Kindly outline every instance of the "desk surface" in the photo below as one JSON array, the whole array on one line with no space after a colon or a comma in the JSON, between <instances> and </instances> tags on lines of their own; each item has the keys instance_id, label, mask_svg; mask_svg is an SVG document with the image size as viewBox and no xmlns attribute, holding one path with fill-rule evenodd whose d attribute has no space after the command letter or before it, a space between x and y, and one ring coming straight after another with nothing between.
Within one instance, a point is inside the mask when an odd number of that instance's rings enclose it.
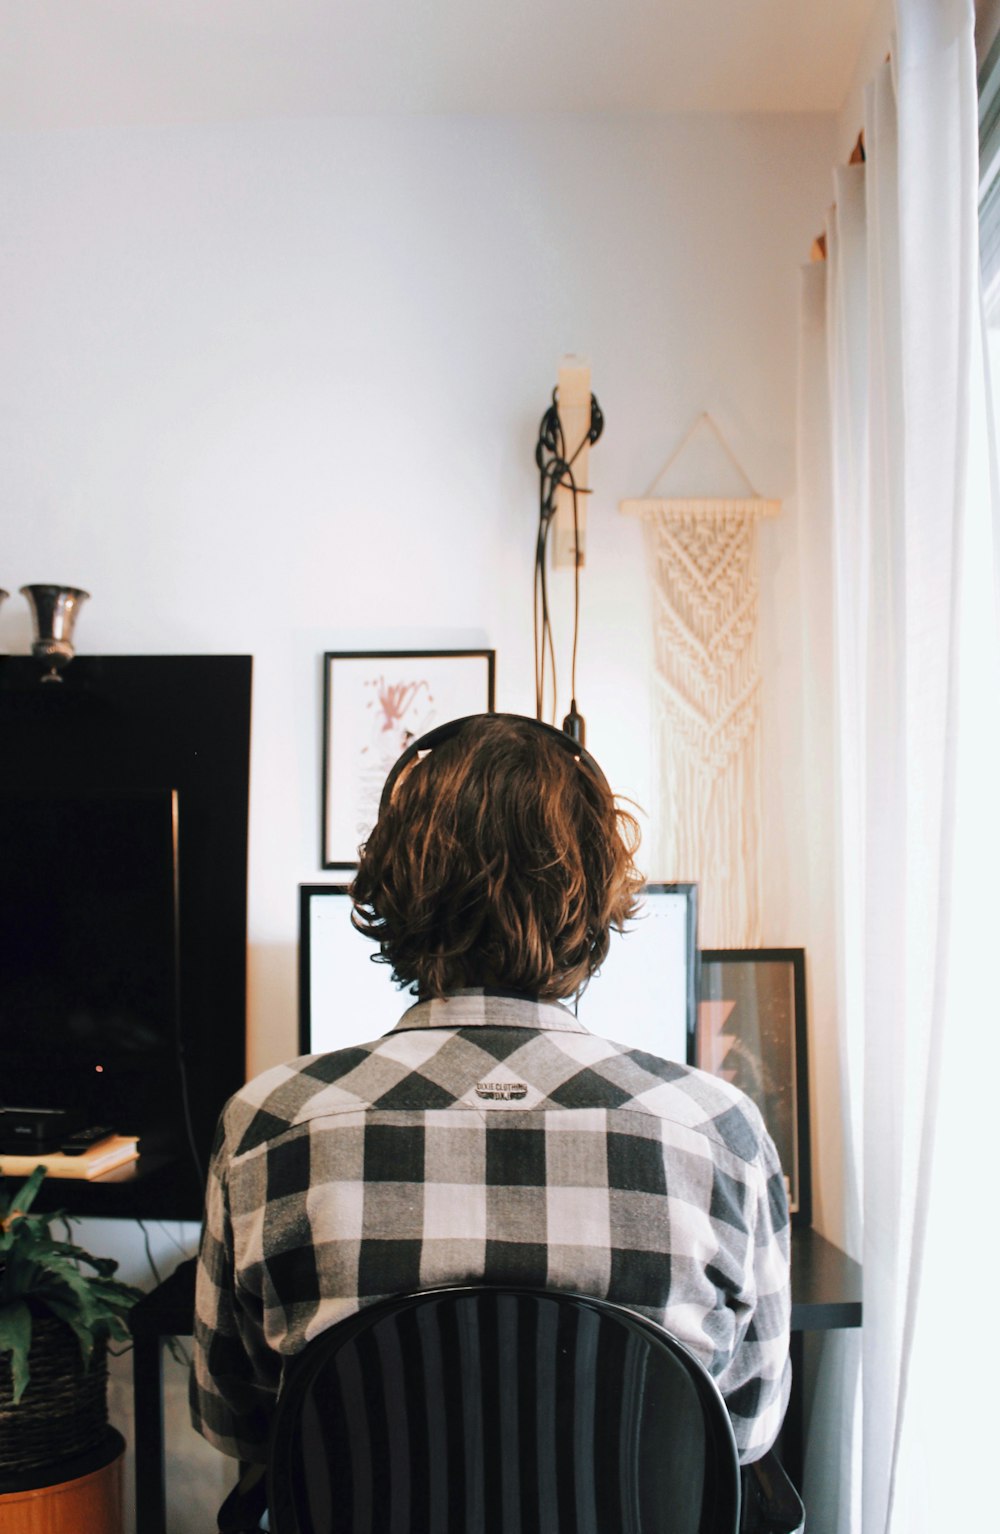
<instances>
[{"instance_id":1,"label":"desk surface","mask_svg":"<svg viewBox=\"0 0 1000 1534\"><path fill-rule=\"evenodd\" d=\"M791 1277L792 1299L791 1329L798 1332L860 1327L862 1323L862 1270L859 1264L811 1228L795 1228L792 1233L791 1254Z\"/></svg>"},{"instance_id":2,"label":"desk surface","mask_svg":"<svg viewBox=\"0 0 1000 1534\"><path fill-rule=\"evenodd\" d=\"M791 1322L792 1331L808 1331L860 1327L862 1319L861 1266L811 1228L795 1228L792 1235L791 1274L793 1300ZM195 1260L183 1262L157 1289L145 1296L130 1312L130 1328L135 1336L190 1335L193 1325Z\"/></svg>"}]
</instances>

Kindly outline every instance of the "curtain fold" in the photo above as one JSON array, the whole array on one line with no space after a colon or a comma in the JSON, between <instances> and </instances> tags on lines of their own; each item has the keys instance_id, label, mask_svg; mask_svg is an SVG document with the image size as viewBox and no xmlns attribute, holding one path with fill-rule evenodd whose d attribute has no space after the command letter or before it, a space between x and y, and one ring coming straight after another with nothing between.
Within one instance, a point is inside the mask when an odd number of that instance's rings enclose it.
<instances>
[{"instance_id":1,"label":"curtain fold","mask_svg":"<svg viewBox=\"0 0 1000 1534\"><path fill-rule=\"evenodd\" d=\"M826 291L839 253L833 246L828 262L810 263L801 273L797 469L799 582L802 596L804 775L807 898L798 918L808 955L810 1052L814 1141L814 1222L833 1242L861 1258L859 1165L860 1113L852 1092L852 1045L846 1034L843 942L838 913L844 908L843 827L832 812L842 775L838 753L835 681L839 664L835 646L833 472L830 388L834 381L828 351ZM811 1388L803 1491L811 1534L841 1534L860 1527L859 1442L860 1334L850 1330L810 1336L807 1375Z\"/></svg>"},{"instance_id":2,"label":"curtain fold","mask_svg":"<svg viewBox=\"0 0 1000 1534\"><path fill-rule=\"evenodd\" d=\"M865 1266L862 1353L863 1447L860 1498L827 1476L837 1509L815 1508L813 1526L867 1534L939 1534L940 1529L981 1527L995 1501L982 1392L999 1362L990 1291L996 1234L992 1184L993 1032L1000 1009L990 975L1000 842L996 765L1000 758L1000 641L995 574L998 555L979 297L977 221L978 157L972 0L897 0L897 42L866 93L865 164L836 172L825 297L829 452L828 515L822 486L803 487L813 572L824 545L830 552L833 615L836 860L834 887L838 1048L845 1087L843 1204L832 1223ZM827 1388L816 1410L849 1409L849 1391ZM815 326L802 342L818 366Z\"/></svg>"}]
</instances>

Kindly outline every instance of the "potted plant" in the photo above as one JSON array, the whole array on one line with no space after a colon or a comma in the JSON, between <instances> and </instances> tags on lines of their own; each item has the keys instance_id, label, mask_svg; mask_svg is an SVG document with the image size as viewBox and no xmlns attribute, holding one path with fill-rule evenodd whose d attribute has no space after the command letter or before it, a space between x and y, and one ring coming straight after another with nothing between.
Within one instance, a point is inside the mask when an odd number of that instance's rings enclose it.
<instances>
[{"instance_id":1,"label":"potted plant","mask_svg":"<svg viewBox=\"0 0 1000 1534\"><path fill-rule=\"evenodd\" d=\"M113 1259L93 1257L81 1248L51 1235L50 1222L64 1215L45 1216L29 1212L46 1171L39 1166L13 1196L5 1197L0 1184L0 1478L13 1477L86 1452L99 1443L107 1430L107 1374L106 1347L108 1339L129 1339L125 1316L142 1292L112 1277L118 1265Z\"/></svg>"}]
</instances>

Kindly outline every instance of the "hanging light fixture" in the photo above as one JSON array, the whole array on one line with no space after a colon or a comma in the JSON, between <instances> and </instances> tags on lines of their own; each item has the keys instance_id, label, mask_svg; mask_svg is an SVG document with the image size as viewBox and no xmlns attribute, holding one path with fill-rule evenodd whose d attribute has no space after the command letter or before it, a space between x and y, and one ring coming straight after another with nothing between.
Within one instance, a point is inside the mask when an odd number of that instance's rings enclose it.
<instances>
[{"instance_id":1,"label":"hanging light fixture","mask_svg":"<svg viewBox=\"0 0 1000 1534\"><path fill-rule=\"evenodd\" d=\"M563 718L562 729L581 745L585 745L585 722L576 705L576 664L579 628L580 569L584 561L583 538L584 515L581 497L590 493L586 483L586 454L603 432L604 420L599 404L589 388L590 369L575 358L566 358L559 371L559 382L540 424L535 456L540 477L539 514L534 573L534 641L536 718L544 718L547 690L550 686L553 723L557 710L557 685L555 647L551 619L547 570L550 537L555 546L554 564L571 564L574 572L573 630L569 713Z\"/></svg>"}]
</instances>

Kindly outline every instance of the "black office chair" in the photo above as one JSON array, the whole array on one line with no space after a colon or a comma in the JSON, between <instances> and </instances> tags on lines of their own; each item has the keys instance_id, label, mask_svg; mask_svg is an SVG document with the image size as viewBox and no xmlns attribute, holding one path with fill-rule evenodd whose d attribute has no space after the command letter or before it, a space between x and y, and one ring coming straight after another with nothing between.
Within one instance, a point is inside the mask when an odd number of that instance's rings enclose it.
<instances>
[{"instance_id":1,"label":"black office chair","mask_svg":"<svg viewBox=\"0 0 1000 1534\"><path fill-rule=\"evenodd\" d=\"M740 1512L740 1468L731 1423L716 1385L696 1358L653 1322L605 1301L545 1291L455 1288L392 1298L364 1309L316 1338L289 1367L271 1433L268 1488L271 1534L737 1534Z\"/></svg>"}]
</instances>

